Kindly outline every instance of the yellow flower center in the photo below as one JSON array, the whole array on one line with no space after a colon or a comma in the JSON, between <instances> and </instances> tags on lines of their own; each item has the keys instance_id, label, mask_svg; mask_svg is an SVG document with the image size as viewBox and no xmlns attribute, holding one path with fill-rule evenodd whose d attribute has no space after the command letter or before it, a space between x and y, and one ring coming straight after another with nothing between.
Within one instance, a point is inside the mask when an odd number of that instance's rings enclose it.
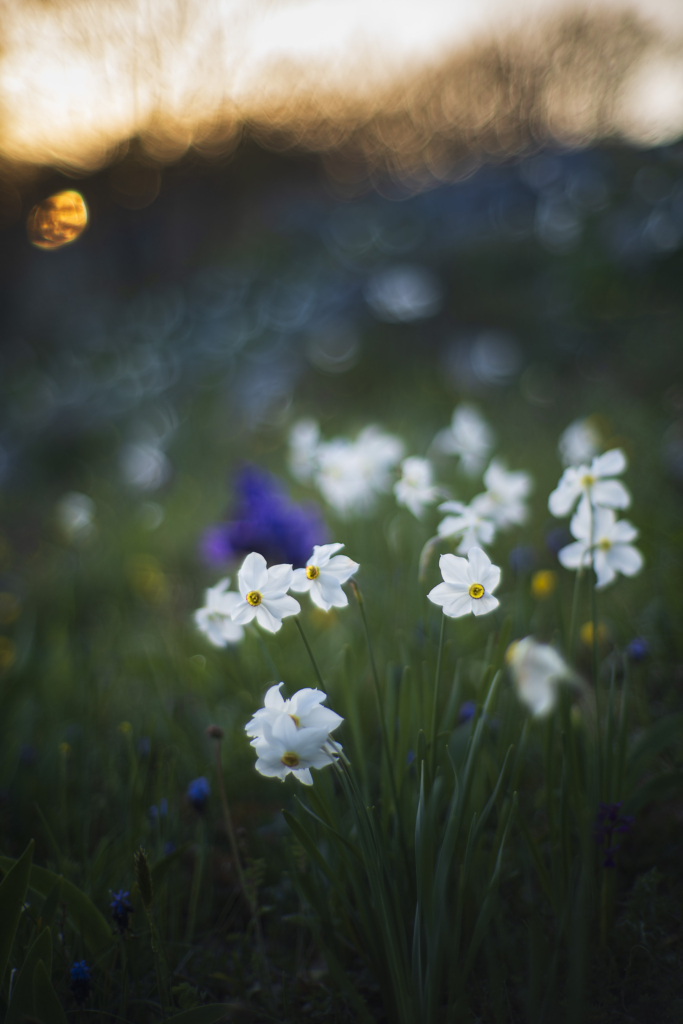
<instances>
[{"instance_id":1,"label":"yellow flower center","mask_svg":"<svg viewBox=\"0 0 683 1024\"><path fill-rule=\"evenodd\" d=\"M605 538L604 538L599 541L597 545L598 549L605 551L609 550L611 547L611 541Z\"/></svg>"},{"instance_id":2,"label":"yellow flower center","mask_svg":"<svg viewBox=\"0 0 683 1024\"><path fill-rule=\"evenodd\" d=\"M595 478L589 474L585 474L581 479L581 486L587 489L591 487L595 482Z\"/></svg>"},{"instance_id":3,"label":"yellow flower center","mask_svg":"<svg viewBox=\"0 0 683 1024\"><path fill-rule=\"evenodd\" d=\"M257 607L261 603L262 599L262 594L257 591L251 591L246 595L246 599L247 603L253 607Z\"/></svg>"},{"instance_id":4,"label":"yellow flower center","mask_svg":"<svg viewBox=\"0 0 683 1024\"><path fill-rule=\"evenodd\" d=\"M288 767L292 768L298 766L299 762L299 756L294 752L286 752L282 755L281 762Z\"/></svg>"},{"instance_id":5,"label":"yellow flower center","mask_svg":"<svg viewBox=\"0 0 683 1024\"><path fill-rule=\"evenodd\" d=\"M296 727L299 728L300 726L300 720L298 716L291 714L289 716L293 721Z\"/></svg>"},{"instance_id":6,"label":"yellow flower center","mask_svg":"<svg viewBox=\"0 0 683 1024\"><path fill-rule=\"evenodd\" d=\"M306 567L306 575L307 579L311 580L315 580L320 574L320 569L316 566L310 565Z\"/></svg>"},{"instance_id":7,"label":"yellow flower center","mask_svg":"<svg viewBox=\"0 0 683 1024\"><path fill-rule=\"evenodd\" d=\"M476 599L480 599L484 596L485 590L484 586L479 583L472 583L470 587L468 592L470 597Z\"/></svg>"}]
</instances>

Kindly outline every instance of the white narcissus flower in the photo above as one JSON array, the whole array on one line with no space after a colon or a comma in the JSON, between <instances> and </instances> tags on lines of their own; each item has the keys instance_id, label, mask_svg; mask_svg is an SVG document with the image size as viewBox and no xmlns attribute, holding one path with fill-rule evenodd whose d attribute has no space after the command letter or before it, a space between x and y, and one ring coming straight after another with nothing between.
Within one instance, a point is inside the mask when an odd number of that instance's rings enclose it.
<instances>
[{"instance_id":1,"label":"white narcissus flower","mask_svg":"<svg viewBox=\"0 0 683 1024\"><path fill-rule=\"evenodd\" d=\"M394 484L394 492L398 503L408 508L415 517L419 519L422 515L426 506L433 503L438 497L440 492L438 487L433 484L433 471L431 463L426 459L418 457L409 457L401 463L402 478Z\"/></svg>"},{"instance_id":2,"label":"white narcissus flower","mask_svg":"<svg viewBox=\"0 0 683 1024\"><path fill-rule=\"evenodd\" d=\"M305 785L313 785L310 768L322 768L335 762L337 752L342 748L330 739L327 728L298 728L292 718L286 714L280 714L272 724L267 721L263 721L263 733L254 744L258 757L255 768L263 775L283 779L291 772Z\"/></svg>"},{"instance_id":3,"label":"white narcissus flower","mask_svg":"<svg viewBox=\"0 0 683 1024\"><path fill-rule=\"evenodd\" d=\"M598 431L589 418L575 420L567 427L559 439L558 448L564 466L576 466L586 464L598 454L601 439Z\"/></svg>"},{"instance_id":4,"label":"white narcissus flower","mask_svg":"<svg viewBox=\"0 0 683 1024\"><path fill-rule=\"evenodd\" d=\"M232 620L231 615L233 609L240 601L240 595L234 592L228 592L230 580L227 576L212 587L205 590L204 606L196 610L193 617L196 626L214 646L224 647L228 644L240 642L244 635L243 627Z\"/></svg>"},{"instance_id":5,"label":"white narcissus flower","mask_svg":"<svg viewBox=\"0 0 683 1024\"><path fill-rule=\"evenodd\" d=\"M536 717L544 717L552 711L557 701L557 690L560 683L577 681L575 674L569 667L556 649L547 644L538 643L533 637L529 636L510 645L506 653L506 658L518 697Z\"/></svg>"},{"instance_id":6,"label":"white narcissus flower","mask_svg":"<svg viewBox=\"0 0 683 1024\"><path fill-rule=\"evenodd\" d=\"M631 499L629 492L621 482L612 478L623 472L627 465L626 457L621 449L613 449L593 459L591 465L570 466L564 472L556 488L549 496L548 507L551 513L558 518L569 514L579 497L583 497L594 506L621 509L628 508Z\"/></svg>"},{"instance_id":7,"label":"white narcissus flower","mask_svg":"<svg viewBox=\"0 0 683 1024\"><path fill-rule=\"evenodd\" d=\"M293 571L290 589L296 592L308 592L313 602L324 611L329 611L331 607L344 607L348 605L348 598L341 586L359 569L359 564L347 557L335 554L345 546L339 543L324 545L315 545L307 566Z\"/></svg>"},{"instance_id":8,"label":"white narcissus flower","mask_svg":"<svg viewBox=\"0 0 683 1024\"><path fill-rule=\"evenodd\" d=\"M472 547L478 547L492 543L495 536L495 524L472 505L468 506L458 501L449 501L439 505L439 511L451 512L456 514L448 516L438 525L437 532L438 536L444 538L461 536L461 540L457 549L460 554L467 554Z\"/></svg>"},{"instance_id":9,"label":"white narcissus flower","mask_svg":"<svg viewBox=\"0 0 683 1024\"><path fill-rule=\"evenodd\" d=\"M245 728L247 735L253 738L252 747L263 737L265 722L272 727L280 715L289 716L298 730L302 728L327 730L328 735L341 725L344 719L329 708L321 707L321 703L327 699L327 695L321 690L306 688L299 690L290 698L286 699L281 696L280 689L284 684L282 682L269 688L264 699L264 707L258 710Z\"/></svg>"},{"instance_id":10,"label":"white narcissus flower","mask_svg":"<svg viewBox=\"0 0 683 1024\"><path fill-rule=\"evenodd\" d=\"M231 610L232 621L243 626L254 618L265 629L274 633L280 629L284 617L297 614L301 610L299 603L287 593L291 583L293 571L291 564L282 564L267 568L265 557L253 551L245 559L238 573L238 582L241 598Z\"/></svg>"},{"instance_id":11,"label":"white narcissus flower","mask_svg":"<svg viewBox=\"0 0 683 1024\"><path fill-rule=\"evenodd\" d=\"M487 488L486 492L475 497L472 502L472 508L486 518L492 520L500 530L511 526L524 524L528 516L528 508L525 501L531 491L532 477L524 471L508 471L500 460L493 459L484 475L484 482Z\"/></svg>"},{"instance_id":12,"label":"white narcissus flower","mask_svg":"<svg viewBox=\"0 0 683 1024\"><path fill-rule=\"evenodd\" d=\"M437 449L445 453L459 456L462 469L468 476L476 476L484 466L493 446L494 436L491 429L475 407L462 403L454 411L450 427L446 428L438 433L433 442Z\"/></svg>"},{"instance_id":13,"label":"white narcissus flower","mask_svg":"<svg viewBox=\"0 0 683 1024\"><path fill-rule=\"evenodd\" d=\"M439 564L444 582L436 586L427 596L432 603L442 606L445 616L456 618L472 612L476 616L489 613L498 606L499 602L492 594L499 584L501 571L499 567L494 566L484 551L477 547L472 547L469 552L467 559L450 554L441 555Z\"/></svg>"},{"instance_id":14,"label":"white narcissus flower","mask_svg":"<svg viewBox=\"0 0 683 1024\"><path fill-rule=\"evenodd\" d=\"M596 589L601 589L613 582L619 572L632 577L642 569L644 562L641 552L629 543L637 538L638 530L627 520L617 520L614 511L608 508L593 508L591 517L591 507L582 501L570 524L570 529L577 541L558 551L558 559L565 568L577 569L593 565L597 578Z\"/></svg>"},{"instance_id":15,"label":"white narcissus flower","mask_svg":"<svg viewBox=\"0 0 683 1024\"><path fill-rule=\"evenodd\" d=\"M325 500L341 515L355 514L360 515L367 514L373 507L379 494L390 489L392 470L402 457L404 449L403 442L398 438L383 432L377 426L367 426L354 441L340 438L318 445L317 456L319 468L315 476L315 481Z\"/></svg>"},{"instance_id":16,"label":"white narcissus flower","mask_svg":"<svg viewBox=\"0 0 683 1024\"><path fill-rule=\"evenodd\" d=\"M318 465L318 450L320 438L320 429L318 423L311 419L299 420L293 427L289 436L289 455L288 462L291 473L298 480L305 482L311 479Z\"/></svg>"}]
</instances>

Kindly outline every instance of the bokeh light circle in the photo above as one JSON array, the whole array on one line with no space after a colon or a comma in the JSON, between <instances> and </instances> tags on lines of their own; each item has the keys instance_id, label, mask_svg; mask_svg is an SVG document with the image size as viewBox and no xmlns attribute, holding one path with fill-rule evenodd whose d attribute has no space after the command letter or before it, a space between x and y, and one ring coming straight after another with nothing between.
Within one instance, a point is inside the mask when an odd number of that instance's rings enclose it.
<instances>
[{"instance_id":1,"label":"bokeh light circle","mask_svg":"<svg viewBox=\"0 0 683 1024\"><path fill-rule=\"evenodd\" d=\"M27 234L30 242L35 246L42 249L56 249L75 241L82 233L88 224L88 211L82 195L75 191L64 191L44 199L32 208L27 219Z\"/></svg>"}]
</instances>

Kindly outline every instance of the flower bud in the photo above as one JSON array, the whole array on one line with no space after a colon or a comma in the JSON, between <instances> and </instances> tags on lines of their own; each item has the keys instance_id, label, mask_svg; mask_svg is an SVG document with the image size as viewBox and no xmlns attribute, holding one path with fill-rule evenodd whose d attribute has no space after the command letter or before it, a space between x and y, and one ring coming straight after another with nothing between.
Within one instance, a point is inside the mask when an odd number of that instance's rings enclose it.
<instances>
[{"instance_id":1,"label":"flower bud","mask_svg":"<svg viewBox=\"0 0 683 1024\"><path fill-rule=\"evenodd\" d=\"M217 725L213 724L206 727L206 733L207 737L214 739L220 740L224 737L224 732L222 728Z\"/></svg>"}]
</instances>

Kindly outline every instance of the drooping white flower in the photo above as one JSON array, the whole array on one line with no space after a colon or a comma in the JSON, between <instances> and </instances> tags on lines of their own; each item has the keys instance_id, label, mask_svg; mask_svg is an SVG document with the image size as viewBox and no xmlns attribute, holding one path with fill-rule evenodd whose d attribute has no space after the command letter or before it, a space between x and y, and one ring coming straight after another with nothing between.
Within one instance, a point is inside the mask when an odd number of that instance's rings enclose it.
<instances>
[{"instance_id":1,"label":"drooping white flower","mask_svg":"<svg viewBox=\"0 0 683 1024\"><path fill-rule=\"evenodd\" d=\"M538 643L532 636L511 643L506 653L506 658L518 697L529 709L535 717L546 717L556 706L558 686L563 682L570 682L576 679L575 675L555 648L547 644Z\"/></svg>"},{"instance_id":2,"label":"drooping white flower","mask_svg":"<svg viewBox=\"0 0 683 1024\"><path fill-rule=\"evenodd\" d=\"M339 543L324 545L315 545L306 567L294 570L290 590L299 593L308 591L313 602L324 611L329 611L331 607L344 607L348 605L348 598L341 586L359 569L359 564L347 557L335 554L345 546Z\"/></svg>"},{"instance_id":3,"label":"drooping white flower","mask_svg":"<svg viewBox=\"0 0 683 1024\"><path fill-rule=\"evenodd\" d=\"M272 726L280 715L289 716L299 730L303 728L325 730L329 734L341 725L343 718L330 709L320 706L327 699L327 695L318 689L304 688L298 691L290 698L286 699L281 696L280 689L284 684L282 682L269 688L264 699L264 707L258 710L245 727L246 735L253 737L252 746L256 746L257 742L263 737L265 722Z\"/></svg>"},{"instance_id":4,"label":"drooping white flower","mask_svg":"<svg viewBox=\"0 0 683 1024\"><path fill-rule=\"evenodd\" d=\"M272 724L268 721L263 721L263 732L254 744L257 755L256 769L263 775L283 779L291 772L305 785L313 785L310 768L322 768L335 762L337 752L342 748L331 740L327 728L298 728L292 718L286 714L280 714Z\"/></svg>"},{"instance_id":5,"label":"drooping white flower","mask_svg":"<svg viewBox=\"0 0 683 1024\"><path fill-rule=\"evenodd\" d=\"M572 510L578 498L583 496L595 506L623 509L628 507L631 499L628 490L621 482L612 478L623 472L627 465L626 457L621 449L613 449L593 459L591 465L570 466L564 472L556 488L549 496L548 507L551 513L557 517L565 516Z\"/></svg>"},{"instance_id":6,"label":"drooping white flower","mask_svg":"<svg viewBox=\"0 0 683 1024\"><path fill-rule=\"evenodd\" d=\"M291 583L293 571L292 565L282 564L267 568L265 557L253 551L245 559L238 573L238 582L241 598L230 611L233 622L243 625L255 618L261 627L275 634L281 627L283 618L300 612L300 604L287 593Z\"/></svg>"},{"instance_id":7,"label":"drooping white flower","mask_svg":"<svg viewBox=\"0 0 683 1024\"><path fill-rule=\"evenodd\" d=\"M528 509L526 501L532 486L532 477L524 471L508 471L500 460L494 458L483 476L487 491L475 497L472 502L472 508L484 518L492 520L499 530L525 523L528 517Z\"/></svg>"},{"instance_id":8,"label":"drooping white flower","mask_svg":"<svg viewBox=\"0 0 683 1024\"><path fill-rule=\"evenodd\" d=\"M461 540L457 550L460 554L467 554L471 548L487 545L493 542L495 535L495 524L472 504L468 506L458 501L449 501L439 505L439 511L455 513L446 517L437 527L438 536L444 538L461 536Z\"/></svg>"},{"instance_id":9,"label":"drooping white flower","mask_svg":"<svg viewBox=\"0 0 683 1024\"><path fill-rule=\"evenodd\" d=\"M450 427L446 428L438 433L433 442L437 450L460 457L460 466L467 475L476 476L483 468L494 445L494 436L491 429L475 407L462 402L454 411Z\"/></svg>"},{"instance_id":10,"label":"drooping white flower","mask_svg":"<svg viewBox=\"0 0 683 1024\"><path fill-rule=\"evenodd\" d=\"M320 438L320 429L318 423L311 419L303 419L294 424L289 436L289 450L288 465L293 476L304 483L310 480L318 466L318 449Z\"/></svg>"},{"instance_id":11,"label":"drooping white flower","mask_svg":"<svg viewBox=\"0 0 683 1024\"><path fill-rule=\"evenodd\" d=\"M500 603L492 594L500 582L500 568L493 565L484 551L477 547L472 547L469 552L467 559L450 554L441 555L439 564L444 582L436 586L427 596L432 603L442 606L445 615L454 618L462 616L471 612L476 616L492 612Z\"/></svg>"},{"instance_id":12,"label":"drooping white flower","mask_svg":"<svg viewBox=\"0 0 683 1024\"><path fill-rule=\"evenodd\" d=\"M433 503L438 497L440 492L438 487L433 484L433 469L429 460L418 457L409 457L401 463L402 478L394 484L394 492L398 503L408 508L415 517L419 519L428 505Z\"/></svg>"},{"instance_id":13,"label":"drooping white flower","mask_svg":"<svg viewBox=\"0 0 683 1024\"><path fill-rule=\"evenodd\" d=\"M619 572L632 577L642 569L644 562L641 552L630 543L638 537L638 530L627 520L617 520L614 511L609 508L594 508L591 516L591 506L586 502L582 501L570 524L570 530L577 540L558 551L558 559L565 568L578 570L593 564L597 578L596 589L601 589L613 582Z\"/></svg>"},{"instance_id":14,"label":"drooping white flower","mask_svg":"<svg viewBox=\"0 0 683 1024\"><path fill-rule=\"evenodd\" d=\"M589 417L573 421L565 430L559 439L558 448L562 462L566 467L587 464L599 453L601 436Z\"/></svg>"},{"instance_id":15,"label":"drooping white flower","mask_svg":"<svg viewBox=\"0 0 683 1024\"><path fill-rule=\"evenodd\" d=\"M240 601L240 595L235 592L229 592L230 579L226 577L220 581L213 587L205 590L204 606L196 610L193 617L196 626L215 647L224 647L228 644L236 643L242 640L244 633L243 627L232 620L231 615L232 611Z\"/></svg>"},{"instance_id":16,"label":"drooping white flower","mask_svg":"<svg viewBox=\"0 0 683 1024\"><path fill-rule=\"evenodd\" d=\"M317 455L319 468L315 476L316 483L326 501L341 515L363 515L371 511L379 494L390 489L392 471L403 455L404 447L401 439L385 433L375 426L369 426L360 433L354 442L341 437L319 445Z\"/></svg>"}]
</instances>

